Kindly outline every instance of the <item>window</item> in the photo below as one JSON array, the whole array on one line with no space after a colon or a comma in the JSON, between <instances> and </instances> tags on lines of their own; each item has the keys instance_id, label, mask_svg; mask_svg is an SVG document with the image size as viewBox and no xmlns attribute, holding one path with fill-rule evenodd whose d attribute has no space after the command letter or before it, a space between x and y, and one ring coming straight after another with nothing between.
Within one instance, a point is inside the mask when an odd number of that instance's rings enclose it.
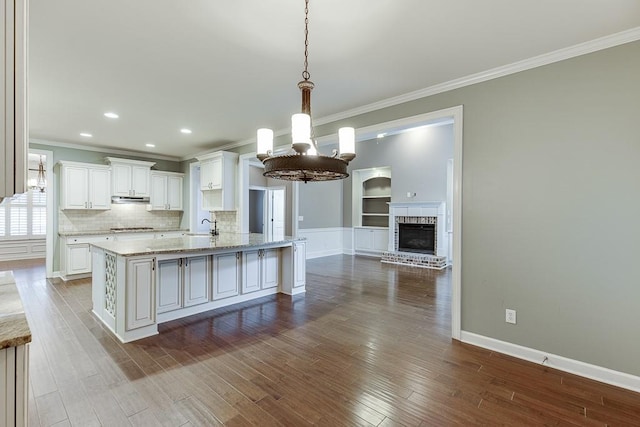
<instances>
[{"instance_id":1,"label":"window","mask_svg":"<svg viewBox=\"0 0 640 427\"><path fill-rule=\"evenodd\" d=\"M17 195L12 198L6 198L0 206L0 240L17 239L27 239L44 238L46 234L46 194L36 189L23 194Z\"/></svg>"}]
</instances>

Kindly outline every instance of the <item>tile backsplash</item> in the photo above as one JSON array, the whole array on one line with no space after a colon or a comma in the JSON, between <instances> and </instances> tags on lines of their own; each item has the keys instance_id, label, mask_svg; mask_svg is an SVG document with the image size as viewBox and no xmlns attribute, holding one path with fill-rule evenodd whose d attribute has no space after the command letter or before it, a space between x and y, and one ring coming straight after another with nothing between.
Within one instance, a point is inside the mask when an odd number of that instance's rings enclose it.
<instances>
[{"instance_id":1,"label":"tile backsplash","mask_svg":"<svg viewBox=\"0 0 640 427\"><path fill-rule=\"evenodd\" d=\"M234 233L238 232L236 211L216 211L211 213L211 221L217 220L217 225L219 232Z\"/></svg>"},{"instance_id":2,"label":"tile backsplash","mask_svg":"<svg viewBox=\"0 0 640 427\"><path fill-rule=\"evenodd\" d=\"M111 204L111 210L100 211L96 210L59 210L58 221L58 228L59 232L107 231L111 228L140 227L151 227L157 229L179 229L183 212L181 211L147 211L146 205L138 204Z\"/></svg>"}]
</instances>

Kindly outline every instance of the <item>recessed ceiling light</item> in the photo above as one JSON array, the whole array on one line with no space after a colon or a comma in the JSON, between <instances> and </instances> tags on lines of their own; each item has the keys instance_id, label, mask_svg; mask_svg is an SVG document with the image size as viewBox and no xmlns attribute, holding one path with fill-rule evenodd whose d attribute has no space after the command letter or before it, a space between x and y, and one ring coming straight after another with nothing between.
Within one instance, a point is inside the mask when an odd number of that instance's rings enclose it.
<instances>
[{"instance_id":1,"label":"recessed ceiling light","mask_svg":"<svg viewBox=\"0 0 640 427\"><path fill-rule=\"evenodd\" d=\"M386 133L379 133L378 135L377 133L377 138L384 138L386 135Z\"/></svg>"},{"instance_id":2,"label":"recessed ceiling light","mask_svg":"<svg viewBox=\"0 0 640 427\"><path fill-rule=\"evenodd\" d=\"M104 113L104 115L105 117L115 119L119 118L119 115L113 112L108 112Z\"/></svg>"},{"instance_id":3,"label":"recessed ceiling light","mask_svg":"<svg viewBox=\"0 0 640 427\"><path fill-rule=\"evenodd\" d=\"M93 135L89 133L83 132L84 133L80 133L80 136L88 138L92 137Z\"/></svg>"},{"instance_id":4,"label":"recessed ceiling light","mask_svg":"<svg viewBox=\"0 0 640 427\"><path fill-rule=\"evenodd\" d=\"M151 148L155 148L155 144L149 143L145 144L146 146L147 147Z\"/></svg>"},{"instance_id":5,"label":"recessed ceiling light","mask_svg":"<svg viewBox=\"0 0 640 427\"><path fill-rule=\"evenodd\" d=\"M182 128L180 131L181 133L186 134L191 134L192 132L191 130L186 128Z\"/></svg>"}]
</instances>

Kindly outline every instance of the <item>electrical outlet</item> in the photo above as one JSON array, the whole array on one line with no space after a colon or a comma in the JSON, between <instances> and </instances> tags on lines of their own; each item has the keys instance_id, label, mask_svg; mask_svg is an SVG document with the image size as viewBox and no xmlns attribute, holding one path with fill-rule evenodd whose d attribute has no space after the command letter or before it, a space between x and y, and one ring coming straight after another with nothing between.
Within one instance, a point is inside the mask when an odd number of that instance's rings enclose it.
<instances>
[{"instance_id":1,"label":"electrical outlet","mask_svg":"<svg viewBox=\"0 0 640 427\"><path fill-rule=\"evenodd\" d=\"M505 320L507 323L516 324L516 311L511 309L506 309L506 315Z\"/></svg>"}]
</instances>

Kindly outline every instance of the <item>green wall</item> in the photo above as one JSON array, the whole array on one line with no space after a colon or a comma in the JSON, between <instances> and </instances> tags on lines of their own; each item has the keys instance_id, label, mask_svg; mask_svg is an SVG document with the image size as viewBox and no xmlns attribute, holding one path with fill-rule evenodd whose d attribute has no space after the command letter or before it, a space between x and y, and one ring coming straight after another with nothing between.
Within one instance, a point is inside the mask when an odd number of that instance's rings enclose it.
<instances>
[{"instance_id":1,"label":"green wall","mask_svg":"<svg viewBox=\"0 0 640 427\"><path fill-rule=\"evenodd\" d=\"M637 337L640 323L640 270L634 267L640 249L640 166L640 42L635 42L387 108L317 127L316 135L334 134L343 125L362 127L460 105L464 106L462 242L462 330L640 376L640 341ZM518 325L504 323L505 308L517 309ZM286 144L286 138L278 138L278 145Z\"/></svg>"}]
</instances>

